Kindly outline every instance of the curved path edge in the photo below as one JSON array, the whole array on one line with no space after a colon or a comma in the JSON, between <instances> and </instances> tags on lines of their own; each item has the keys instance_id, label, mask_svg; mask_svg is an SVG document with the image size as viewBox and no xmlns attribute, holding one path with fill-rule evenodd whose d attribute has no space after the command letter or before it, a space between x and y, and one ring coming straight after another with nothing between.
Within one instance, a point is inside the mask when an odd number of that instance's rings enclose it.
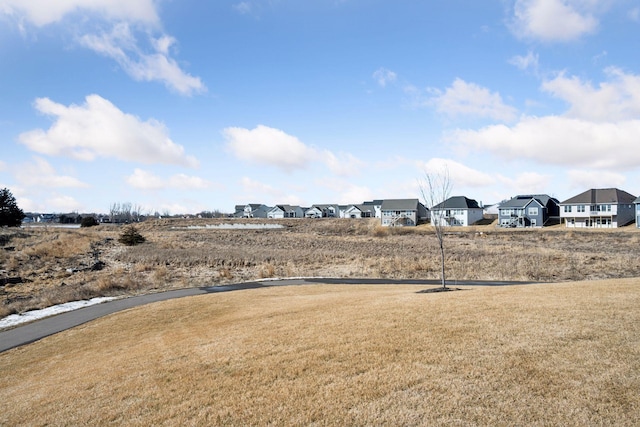
<instances>
[{"instance_id":1,"label":"curved path edge","mask_svg":"<svg viewBox=\"0 0 640 427\"><path fill-rule=\"evenodd\" d=\"M312 284L367 285L440 285L440 280L416 280L410 279L402 280L361 278L297 278L260 281L256 281L196 288L190 288L153 293L114 300L55 315L38 320L0 332L0 353L24 345L28 344L57 333L83 324L107 315L128 309L156 302L185 297L216 293L281 286ZM482 281L457 281L448 283L449 286L501 286L533 284L538 282Z\"/></svg>"}]
</instances>

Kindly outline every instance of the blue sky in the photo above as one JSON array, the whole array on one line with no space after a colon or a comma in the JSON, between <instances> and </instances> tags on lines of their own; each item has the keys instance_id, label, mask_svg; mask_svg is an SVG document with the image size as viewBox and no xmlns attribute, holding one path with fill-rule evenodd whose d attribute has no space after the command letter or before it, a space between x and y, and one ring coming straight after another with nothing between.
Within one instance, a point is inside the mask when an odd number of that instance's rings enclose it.
<instances>
[{"instance_id":1,"label":"blue sky","mask_svg":"<svg viewBox=\"0 0 640 427\"><path fill-rule=\"evenodd\" d=\"M453 1L401 0L247 0L243 1L159 0L0 0L0 188L9 187L24 211L67 212L107 212L113 203L131 203L148 213L195 213L205 210L232 211L235 204L258 203L273 204L356 203L372 199L419 197L424 174L448 171L455 195L463 195L490 204L524 193L546 193L563 200L590 188L617 187L640 196L640 58L636 46L640 36L640 3L636 0L539 0Z\"/></svg>"}]
</instances>

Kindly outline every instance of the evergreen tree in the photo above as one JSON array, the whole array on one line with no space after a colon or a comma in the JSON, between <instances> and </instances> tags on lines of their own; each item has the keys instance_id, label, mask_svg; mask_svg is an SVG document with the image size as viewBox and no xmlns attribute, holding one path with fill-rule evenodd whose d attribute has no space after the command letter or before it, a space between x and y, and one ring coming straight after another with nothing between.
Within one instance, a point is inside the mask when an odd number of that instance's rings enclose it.
<instances>
[{"instance_id":1,"label":"evergreen tree","mask_svg":"<svg viewBox=\"0 0 640 427\"><path fill-rule=\"evenodd\" d=\"M23 211L19 208L15 199L9 189L5 188L0 189L0 226L18 227L20 226L25 215Z\"/></svg>"}]
</instances>

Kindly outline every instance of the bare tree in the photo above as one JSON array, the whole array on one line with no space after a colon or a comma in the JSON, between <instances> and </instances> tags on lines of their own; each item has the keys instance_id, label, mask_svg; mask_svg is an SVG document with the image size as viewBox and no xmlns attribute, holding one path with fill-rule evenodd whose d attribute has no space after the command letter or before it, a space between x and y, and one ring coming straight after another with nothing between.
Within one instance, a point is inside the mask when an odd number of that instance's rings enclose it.
<instances>
[{"instance_id":1,"label":"bare tree","mask_svg":"<svg viewBox=\"0 0 640 427\"><path fill-rule=\"evenodd\" d=\"M117 219L117 217L120 211L120 204L118 203L113 203L110 205L109 212L109 219L111 223L115 223Z\"/></svg>"},{"instance_id":2,"label":"bare tree","mask_svg":"<svg viewBox=\"0 0 640 427\"><path fill-rule=\"evenodd\" d=\"M446 210L444 205L446 201L450 196L452 188L451 180L447 168L437 173L425 172L424 180L420 184L420 190L422 197L430 211L432 228L439 245L441 264L441 281L443 289L446 289L445 252L445 232L448 225L446 218Z\"/></svg>"}]
</instances>

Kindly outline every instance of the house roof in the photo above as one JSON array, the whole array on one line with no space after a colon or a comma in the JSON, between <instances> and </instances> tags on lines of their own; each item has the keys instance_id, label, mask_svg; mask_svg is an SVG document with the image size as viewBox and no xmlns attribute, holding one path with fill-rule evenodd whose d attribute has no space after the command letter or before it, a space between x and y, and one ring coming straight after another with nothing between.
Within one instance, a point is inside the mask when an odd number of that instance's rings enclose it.
<instances>
[{"instance_id":1,"label":"house roof","mask_svg":"<svg viewBox=\"0 0 640 427\"><path fill-rule=\"evenodd\" d=\"M338 205L334 204L315 204L310 208L316 208L320 210L324 210L330 208L337 209L338 207Z\"/></svg>"},{"instance_id":2,"label":"house roof","mask_svg":"<svg viewBox=\"0 0 640 427\"><path fill-rule=\"evenodd\" d=\"M568 204L633 204L637 197L617 188L607 188L605 189L591 189L577 195L561 202L561 205Z\"/></svg>"},{"instance_id":3,"label":"house roof","mask_svg":"<svg viewBox=\"0 0 640 427\"><path fill-rule=\"evenodd\" d=\"M520 208L526 206L532 199L537 201L540 205L544 207L548 206L549 202L553 200L556 204L558 203L557 199L551 197L545 194L540 194L536 195L520 195L516 196L509 200L500 204L499 208Z\"/></svg>"},{"instance_id":4,"label":"house roof","mask_svg":"<svg viewBox=\"0 0 640 427\"><path fill-rule=\"evenodd\" d=\"M385 199L382 203L381 210L418 210L419 203L419 199Z\"/></svg>"},{"instance_id":5,"label":"house roof","mask_svg":"<svg viewBox=\"0 0 640 427\"><path fill-rule=\"evenodd\" d=\"M634 203L636 204L640 203L640 197L636 198L638 199L635 199Z\"/></svg>"},{"instance_id":6,"label":"house roof","mask_svg":"<svg viewBox=\"0 0 640 427\"><path fill-rule=\"evenodd\" d=\"M481 209L476 200L468 198L464 196L454 196L432 207L432 209Z\"/></svg>"}]
</instances>

